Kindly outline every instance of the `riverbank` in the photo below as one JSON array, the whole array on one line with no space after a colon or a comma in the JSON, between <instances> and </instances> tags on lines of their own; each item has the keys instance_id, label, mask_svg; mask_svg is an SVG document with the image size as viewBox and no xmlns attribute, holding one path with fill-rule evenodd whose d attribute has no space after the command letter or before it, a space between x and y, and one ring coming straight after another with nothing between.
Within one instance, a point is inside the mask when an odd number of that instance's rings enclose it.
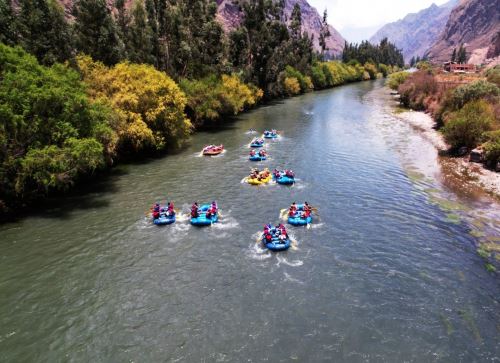
<instances>
[{"instance_id":1,"label":"riverbank","mask_svg":"<svg viewBox=\"0 0 500 363\"><path fill-rule=\"evenodd\" d=\"M236 74L214 75L197 80L175 80L150 65L122 62L110 67L87 56L77 56L74 64L57 64L48 68L22 50L0 44L1 92L4 96L1 103L6 106L4 134L0 134L5 146L0 151L0 219L7 219L51 195L63 195L102 172L110 169L118 163L131 159L139 159L146 155L157 155L185 147L192 133L207 123L213 123L222 127L226 120L258 106L261 100L269 101L354 82L379 78L398 69L383 65L344 63L338 61L320 62L313 65L310 77L288 65L278 83L279 92L264 97L264 91L250 83L246 83ZM216 140L217 145L225 140Z\"/></svg>"},{"instance_id":2,"label":"riverbank","mask_svg":"<svg viewBox=\"0 0 500 363\"><path fill-rule=\"evenodd\" d=\"M399 105L396 97L394 107L398 107L395 113L396 117L409 124L414 128L420 131L424 137L430 141L438 151L440 155L440 160L447 177L455 179L462 184L462 187L471 190L475 188L479 188L497 200L500 200L500 173L484 168L481 164L470 162L468 155L463 157L454 157L446 155L451 145L447 144L441 132L436 129L436 121L428 114L422 111L417 111L402 109Z\"/></svg>"}]
</instances>

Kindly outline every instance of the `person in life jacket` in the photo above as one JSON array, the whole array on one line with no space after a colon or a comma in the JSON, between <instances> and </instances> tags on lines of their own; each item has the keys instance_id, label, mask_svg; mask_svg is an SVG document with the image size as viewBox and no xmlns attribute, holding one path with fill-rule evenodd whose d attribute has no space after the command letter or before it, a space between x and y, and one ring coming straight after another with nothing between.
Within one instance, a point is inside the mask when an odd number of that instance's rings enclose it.
<instances>
[{"instance_id":1,"label":"person in life jacket","mask_svg":"<svg viewBox=\"0 0 500 363\"><path fill-rule=\"evenodd\" d=\"M285 227L281 222L277 227L277 228L280 232L281 235L285 236L285 238L288 237L287 232Z\"/></svg>"},{"instance_id":2,"label":"person in life jacket","mask_svg":"<svg viewBox=\"0 0 500 363\"><path fill-rule=\"evenodd\" d=\"M290 217L294 217L296 213L297 209L296 204L296 202L293 202L290 207L289 210L289 215Z\"/></svg>"},{"instance_id":3,"label":"person in life jacket","mask_svg":"<svg viewBox=\"0 0 500 363\"><path fill-rule=\"evenodd\" d=\"M175 215L174 204L173 202L168 202L167 207L167 216L171 216Z\"/></svg>"},{"instance_id":4,"label":"person in life jacket","mask_svg":"<svg viewBox=\"0 0 500 363\"><path fill-rule=\"evenodd\" d=\"M199 209L197 201L196 203L195 201L191 208L191 217L194 218L198 218L199 214L198 209Z\"/></svg>"},{"instance_id":5,"label":"person in life jacket","mask_svg":"<svg viewBox=\"0 0 500 363\"><path fill-rule=\"evenodd\" d=\"M256 151L252 149L250 152L250 156L252 156L252 157L256 155Z\"/></svg>"},{"instance_id":6,"label":"person in life jacket","mask_svg":"<svg viewBox=\"0 0 500 363\"><path fill-rule=\"evenodd\" d=\"M152 209L153 210L152 215L153 215L153 219L158 219L160 216L160 205L159 203L155 203Z\"/></svg>"},{"instance_id":7,"label":"person in life jacket","mask_svg":"<svg viewBox=\"0 0 500 363\"><path fill-rule=\"evenodd\" d=\"M214 200L213 202L212 200L211 207L213 214L216 214L218 210L217 204Z\"/></svg>"},{"instance_id":8,"label":"person in life jacket","mask_svg":"<svg viewBox=\"0 0 500 363\"><path fill-rule=\"evenodd\" d=\"M259 156L264 157L267 155L266 151L264 150L260 150L259 152Z\"/></svg>"},{"instance_id":9,"label":"person in life jacket","mask_svg":"<svg viewBox=\"0 0 500 363\"><path fill-rule=\"evenodd\" d=\"M286 176L290 178L293 178L294 176L294 172L291 170L286 170L285 173Z\"/></svg>"}]
</instances>

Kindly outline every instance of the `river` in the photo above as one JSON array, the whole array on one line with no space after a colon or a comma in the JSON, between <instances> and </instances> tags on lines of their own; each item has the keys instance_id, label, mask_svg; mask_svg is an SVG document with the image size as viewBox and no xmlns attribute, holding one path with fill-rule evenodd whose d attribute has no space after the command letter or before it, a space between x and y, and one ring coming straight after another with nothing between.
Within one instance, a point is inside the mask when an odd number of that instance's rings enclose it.
<instances>
[{"instance_id":1,"label":"river","mask_svg":"<svg viewBox=\"0 0 500 363\"><path fill-rule=\"evenodd\" d=\"M495 239L500 235L495 215L498 205L482 200L459 199L437 178L435 150L410 127L395 119L385 104L381 81L354 84L293 98L246 113L217 131L200 132L193 136L189 147L177 154L139 164L123 165L83 194L73 196L21 220L0 226L0 362L282 362L294 360L305 362L335 361L356 362L492 362L500 360L500 284L498 276L485 270L484 261L476 252L471 210L479 214ZM295 242L288 252L270 253L255 241L265 222L278 223L280 211L294 201L307 201L320 211L310 228L289 228ZM144 214L154 200L174 200L177 208L187 212L191 203L217 200L221 210L221 223L202 229L190 226L186 218L171 226L155 227ZM256 187L241 182L253 165L293 168L299 181L292 188L275 185ZM282 130L282 139L266 143L270 159L257 165L248 161L249 128ZM228 151L218 157L200 158L199 151L208 143L223 143Z\"/></svg>"}]
</instances>

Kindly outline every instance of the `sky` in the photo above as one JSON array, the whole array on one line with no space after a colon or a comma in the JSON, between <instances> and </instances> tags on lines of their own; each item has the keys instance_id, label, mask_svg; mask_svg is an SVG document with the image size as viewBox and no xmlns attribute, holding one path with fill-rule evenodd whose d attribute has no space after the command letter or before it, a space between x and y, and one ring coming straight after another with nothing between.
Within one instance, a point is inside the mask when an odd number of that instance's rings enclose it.
<instances>
[{"instance_id":1,"label":"sky","mask_svg":"<svg viewBox=\"0 0 500 363\"><path fill-rule=\"evenodd\" d=\"M387 23L401 19L409 13L417 12L428 7L433 3L440 6L449 0L308 0L309 3L316 8L322 16L325 6L328 11L328 22L342 34L348 41L357 42L370 38L380 27Z\"/></svg>"}]
</instances>

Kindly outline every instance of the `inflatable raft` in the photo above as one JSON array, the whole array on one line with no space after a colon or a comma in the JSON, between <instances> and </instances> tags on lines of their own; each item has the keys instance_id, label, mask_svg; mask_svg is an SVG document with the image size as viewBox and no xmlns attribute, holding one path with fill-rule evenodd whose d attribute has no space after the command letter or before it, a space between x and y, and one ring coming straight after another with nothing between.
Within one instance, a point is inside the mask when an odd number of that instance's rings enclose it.
<instances>
[{"instance_id":1,"label":"inflatable raft","mask_svg":"<svg viewBox=\"0 0 500 363\"><path fill-rule=\"evenodd\" d=\"M198 217L194 218L195 217L191 217L191 224L197 226L208 226L214 223L218 223L218 212L217 212L213 215L209 217L208 218L206 214L211 205L209 204L205 204L207 205L202 205L198 210Z\"/></svg>"},{"instance_id":2,"label":"inflatable raft","mask_svg":"<svg viewBox=\"0 0 500 363\"><path fill-rule=\"evenodd\" d=\"M175 223L176 219L176 218L175 214L171 216L167 216L165 213L161 213L159 218L155 219L153 219L153 223L156 225L166 225L170 224Z\"/></svg>"},{"instance_id":3,"label":"inflatable raft","mask_svg":"<svg viewBox=\"0 0 500 363\"><path fill-rule=\"evenodd\" d=\"M262 156L258 154L253 155L249 156L249 160L252 161L263 161L267 159L267 157L266 156Z\"/></svg>"},{"instance_id":4,"label":"inflatable raft","mask_svg":"<svg viewBox=\"0 0 500 363\"><path fill-rule=\"evenodd\" d=\"M264 130L264 138L270 139L274 139L278 138L278 134L275 132L270 131L266 130L265 132Z\"/></svg>"},{"instance_id":5,"label":"inflatable raft","mask_svg":"<svg viewBox=\"0 0 500 363\"><path fill-rule=\"evenodd\" d=\"M271 174L269 174L269 176L265 178L260 180L256 178L252 178L248 177L247 179L247 183L253 185L257 185L266 184L270 182L272 178Z\"/></svg>"},{"instance_id":6,"label":"inflatable raft","mask_svg":"<svg viewBox=\"0 0 500 363\"><path fill-rule=\"evenodd\" d=\"M224 150L224 149L223 145L216 146L214 145L209 145L204 148L202 152L203 152L203 155L208 156L213 156L221 154Z\"/></svg>"},{"instance_id":7,"label":"inflatable raft","mask_svg":"<svg viewBox=\"0 0 500 363\"><path fill-rule=\"evenodd\" d=\"M279 176L277 176L273 174L273 178L278 184L285 185L292 185L295 183L295 179L294 176L288 176L283 172L279 172Z\"/></svg>"},{"instance_id":8,"label":"inflatable raft","mask_svg":"<svg viewBox=\"0 0 500 363\"><path fill-rule=\"evenodd\" d=\"M267 248L272 251L284 251L288 249L290 247L291 243L291 242L288 236L286 239L282 240L277 236L275 235L276 231L275 227L269 231L273 235L271 242L267 242L263 234L262 237L262 242L266 247Z\"/></svg>"},{"instance_id":9,"label":"inflatable raft","mask_svg":"<svg viewBox=\"0 0 500 363\"><path fill-rule=\"evenodd\" d=\"M312 215L306 218L301 217L303 210L304 205L300 204L297 204L297 210L295 214L295 216L291 217L292 216L288 216L288 223L295 226L303 226L311 223L312 221Z\"/></svg>"},{"instance_id":10,"label":"inflatable raft","mask_svg":"<svg viewBox=\"0 0 500 363\"><path fill-rule=\"evenodd\" d=\"M264 144L264 140L260 139L256 139L258 140L253 140L250 145L250 147L254 148L258 148L263 146Z\"/></svg>"}]
</instances>

